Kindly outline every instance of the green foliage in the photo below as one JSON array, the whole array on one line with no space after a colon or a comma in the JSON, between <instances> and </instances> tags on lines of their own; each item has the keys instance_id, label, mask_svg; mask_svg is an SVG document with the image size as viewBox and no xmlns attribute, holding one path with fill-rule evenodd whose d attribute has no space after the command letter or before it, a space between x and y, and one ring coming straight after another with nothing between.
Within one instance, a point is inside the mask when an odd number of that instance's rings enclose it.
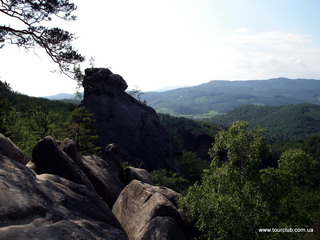
<instances>
[{"instance_id":1,"label":"green foliage","mask_svg":"<svg viewBox=\"0 0 320 240\"><path fill-rule=\"evenodd\" d=\"M221 127L214 123L210 123L202 121L189 119L188 118L171 116L172 115L159 113L157 114L161 123L170 133L175 139L178 144L182 147L182 139L179 133L179 129L182 127L195 134L200 134L204 133L210 135L212 138L221 128Z\"/></svg>"},{"instance_id":2,"label":"green foliage","mask_svg":"<svg viewBox=\"0 0 320 240\"><path fill-rule=\"evenodd\" d=\"M40 107L35 107L26 112L20 112L13 108L6 112L4 116L2 117L3 121L2 129L4 134L9 137L16 145L20 147L23 152L30 158L32 150L35 145L38 141L46 136L50 135L58 139L60 135L60 131L58 127L58 123L63 121L63 117L60 114L49 111L44 110Z\"/></svg>"},{"instance_id":3,"label":"green foliage","mask_svg":"<svg viewBox=\"0 0 320 240\"><path fill-rule=\"evenodd\" d=\"M213 148L209 152L213 161L215 165L219 166L223 163L228 165L232 168L237 167L240 171L243 177L248 177L255 174L257 169L263 160L267 158L269 154L269 148L265 141L265 130L260 128L248 130L248 122L236 122L230 126L228 130L221 130L215 137L215 142Z\"/></svg>"},{"instance_id":4,"label":"green foliage","mask_svg":"<svg viewBox=\"0 0 320 240\"><path fill-rule=\"evenodd\" d=\"M99 148L95 146L94 141L98 138L96 130L95 122L93 118L93 114L88 112L85 107L79 107L72 111L65 125L65 129L67 133L70 138L75 140L79 152L85 155L89 154L93 154L97 152Z\"/></svg>"},{"instance_id":5,"label":"green foliage","mask_svg":"<svg viewBox=\"0 0 320 240\"><path fill-rule=\"evenodd\" d=\"M320 211L320 190L315 187L315 183L319 182L320 178L310 178L310 174L316 172L319 165L305 153L300 150L291 150L283 154L279 161L279 168L260 169L261 161L269 154L269 147L264 140L264 131L258 128L249 130L247 122L236 122L227 130L222 130L217 134L215 143L210 152L212 159L210 169L205 171L201 182L190 187L185 197L180 199L180 206L185 210L190 221L195 223L196 227L202 232L201 239L293 239L304 238L304 234L290 233L259 233L260 228L292 228L311 227L316 213Z\"/></svg>"},{"instance_id":6,"label":"green foliage","mask_svg":"<svg viewBox=\"0 0 320 240\"><path fill-rule=\"evenodd\" d=\"M121 167L120 171L119 172L119 177L124 183L128 183L131 170L130 171L130 167L132 167L130 163L126 161L120 161Z\"/></svg>"},{"instance_id":7,"label":"green foliage","mask_svg":"<svg viewBox=\"0 0 320 240\"><path fill-rule=\"evenodd\" d=\"M207 161L199 158L196 153L191 152L183 151L183 154L178 161L181 172L181 175L186 179L192 184L196 182L196 181L200 181L204 170L209 168L210 163Z\"/></svg>"},{"instance_id":8,"label":"green foliage","mask_svg":"<svg viewBox=\"0 0 320 240\"><path fill-rule=\"evenodd\" d=\"M30 159L32 150L36 143L41 139L49 135L56 139L62 140L67 137L76 141L82 154L88 154L95 153L98 149L94 144L96 137L97 139L95 125L92 114L88 113L85 108L75 108L74 103L66 103L59 101L54 101L42 98L29 97L12 91L7 84L0 81L0 127L0 131L12 140Z\"/></svg>"},{"instance_id":9,"label":"green foliage","mask_svg":"<svg viewBox=\"0 0 320 240\"><path fill-rule=\"evenodd\" d=\"M296 104L298 105L274 106L242 106L231 111L225 115L212 118L210 121L227 126L237 121L248 121L251 128L259 126L265 128L267 131L268 138L273 142L282 142L301 138L320 132L320 106L313 104Z\"/></svg>"},{"instance_id":10,"label":"green foliage","mask_svg":"<svg viewBox=\"0 0 320 240\"><path fill-rule=\"evenodd\" d=\"M274 152L276 156L280 156L282 152L283 152L291 148L301 149L307 153L315 159L320 162L320 133L316 135L310 136L305 138L287 142L283 143L274 144L272 147Z\"/></svg>"},{"instance_id":11,"label":"green foliage","mask_svg":"<svg viewBox=\"0 0 320 240\"><path fill-rule=\"evenodd\" d=\"M178 160L181 172L180 173L176 173L165 170L164 169L151 172L151 175L156 184L156 185L163 186L170 188L178 192L182 193L187 191L188 187L196 182L201 180L201 176L204 170L209 167L209 162L201 159L194 153L184 151L180 159Z\"/></svg>"},{"instance_id":12,"label":"green foliage","mask_svg":"<svg viewBox=\"0 0 320 240\"><path fill-rule=\"evenodd\" d=\"M317 168L318 162L312 158L306 153L303 151L299 149L289 149L282 154L278 162L279 169L287 171L291 173L294 178L299 184L303 184L312 185L316 180L318 176L317 175Z\"/></svg>"},{"instance_id":13,"label":"green foliage","mask_svg":"<svg viewBox=\"0 0 320 240\"><path fill-rule=\"evenodd\" d=\"M160 170L156 170L152 172L151 173L152 178L156 184L157 185L167 187L176 191L177 192L184 192L190 184L189 181L182 177L181 174L177 173L174 173L167 170L162 169Z\"/></svg>"}]
</instances>

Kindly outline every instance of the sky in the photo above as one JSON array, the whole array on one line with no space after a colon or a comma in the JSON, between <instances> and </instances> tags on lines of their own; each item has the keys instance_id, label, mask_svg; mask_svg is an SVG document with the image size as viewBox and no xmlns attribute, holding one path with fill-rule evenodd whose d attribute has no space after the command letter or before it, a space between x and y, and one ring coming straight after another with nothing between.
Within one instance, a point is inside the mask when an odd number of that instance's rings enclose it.
<instances>
[{"instance_id":1,"label":"sky","mask_svg":"<svg viewBox=\"0 0 320 240\"><path fill-rule=\"evenodd\" d=\"M129 89L138 88L144 91L156 90L172 86L191 86L215 80L250 80L275 78L279 77L320 79L320 0L314 0L134 0L79 0L73 1L79 8L73 13L78 16L76 21L68 23L55 18L50 24L67 30L75 34L77 38L73 44L88 60L80 65L82 69L90 67L89 58L94 57L94 66L110 68L113 73L120 74L126 81ZM60 93L75 93L76 82L63 75L53 72L57 67L41 49L27 50L6 44L0 51L0 80L8 82L14 90L31 96L48 96ZM0 23L12 24L11 20L0 15Z\"/></svg>"}]
</instances>

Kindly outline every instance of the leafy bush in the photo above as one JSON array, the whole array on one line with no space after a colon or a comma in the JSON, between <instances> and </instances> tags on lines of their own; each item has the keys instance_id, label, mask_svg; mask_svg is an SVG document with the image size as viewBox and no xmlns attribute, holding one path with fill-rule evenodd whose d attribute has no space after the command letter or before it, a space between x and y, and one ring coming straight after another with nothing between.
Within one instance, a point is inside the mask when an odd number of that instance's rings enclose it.
<instances>
[{"instance_id":1,"label":"leafy bush","mask_svg":"<svg viewBox=\"0 0 320 240\"><path fill-rule=\"evenodd\" d=\"M178 161L182 176L186 179L192 184L196 182L196 181L200 181L204 170L209 168L210 162L207 161L199 158L196 153L184 151L182 156L181 157Z\"/></svg>"},{"instance_id":2,"label":"leafy bush","mask_svg":"<svg viewBox=\"0 0 320 240\"><path fill-rule=\"evenodd\" d=\"M190 185L189 181L184 178L178 173L174 173L164 169L160 169L162 170L156 170L150 173L156 185L161 186L167 187L176 191L177 192L181 193L185 191L188 187Z\"/></svg>"}]
</instances>

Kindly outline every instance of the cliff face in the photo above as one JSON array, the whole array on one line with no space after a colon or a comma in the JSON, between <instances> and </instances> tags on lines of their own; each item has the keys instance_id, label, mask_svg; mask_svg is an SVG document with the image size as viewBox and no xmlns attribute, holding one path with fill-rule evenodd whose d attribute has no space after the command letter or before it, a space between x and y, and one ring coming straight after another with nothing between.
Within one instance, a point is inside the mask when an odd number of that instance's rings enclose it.
<instances>
[{"instance_id":1,"label":"cliff face","mask_svg":"<svg viewBox=\"0 0 320 240\"><path fill-rule=\"evenodd\" d=\"M125 92L127 86L126 82L120 75L114 74L108 69L102 68L86 69L83 82L84 92L84 97L82 104L94 115L98 129L99 138L98 143L102 148L114 142L119 148L119 154L123 160L140 165L148 170L153 170L163 168L176 171L178 170L176 158L179 152L174 142L171 137L160 123L155 111L152 108L141 103Z\"/></svg>"}]
</instances>

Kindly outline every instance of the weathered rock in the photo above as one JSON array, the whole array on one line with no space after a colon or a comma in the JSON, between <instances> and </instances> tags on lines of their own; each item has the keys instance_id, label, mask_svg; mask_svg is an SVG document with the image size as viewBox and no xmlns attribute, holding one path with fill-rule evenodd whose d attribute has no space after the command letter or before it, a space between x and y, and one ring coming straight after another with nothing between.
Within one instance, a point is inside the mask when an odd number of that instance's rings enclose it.
<instances>
[{"instance_id":1,"label":"weathered rock","mask_svg":"<svg viewBox=\"0 0 320 240\"><path fill-rule=\"evenodd\" d=\"M152 108L141 103L124 91L127 85L121 76L113 74L109 69L100 68L98 69L87 69L83 82L84 92L84 97L82 104L94 115L98 129L99 138L97 142L102 148L113 142L119 146L119 153L122 160L137 164L142 164L142 167L150 171L157 169L165 168L170 170L177 171L178 167L176 159L179 152L173 140L162 125L160 123L156 113Z\"/></svg>"},{"instance_id":2,"label":"weathered rock","mask_svg":"<svg viewBox=\"0 0 320 240\"><path fill-rule=\"evenodd\" d=\"M72 181L76 183L83 184L90 187L94 189L91 183L85 174L81 170L77 164L64 152L60 149L57 143L53 138L49 137L45 137L44 139L40 140L34 148L32 154L32 161L36 166L35 170L37 174L49 173L57 175Z\"/></svg>"},{"instance_id":3,"label":"weathered rock","mask_svg":"<svg viewBox=\"0 0 320 240\"><path fill-rule=\"evenodd\" d=\"M121 160L119 156L119 148L116 144L112 143L110 144L107 145L107 146L101 154L100 156L103 160L107 161L113 172L117 172L118 173L122 168L121 164Z\"/></svg>"},{"instance_id":4,"label":"weathered rock","mask_svg":"<svg viewBox=\"0 0 320 240\"><path fill-rule=\"evenodd\" d=\"M128 235L129 239L133 240L138 239L161 239L160 236L167 236L168 238L161 238L163 239L187 239L187 234L181 229L184 229L184 224L181 216L174 202L178 195L179 194L167 188L157 187L135 180L132 180L130 184L126 186L115 203L112 210L113 212ZM168 222L177 229L174 231L170 227L168 230ZM178 235L172 236L173 233ZM158 217L164 217L162 218L156 218Z\"/></svg>"},{"instance_id":5,"label":"weathered rock","mask_svg":"<svg viewBox=\"0 0 320 240\"><path fill-rule=\"evenodd\" d=\"M60 148L77 164L80 169L87 177L90 181L94 188L97 192L105 201L111 208L125 185L119 178L120 165L118 162L118 166L114 161L116 160L103 159L99 157L95 156L88 156L82 157L77 151L75 143L71 139L66 139L60 144Z\"/></svg>"},{"instance_id":6,"label":"weathered rock","mask_svg":"<svg viewBox=\"0 0 320 240\"><path fill-rule=\"evenodd\" d=\"M83 161L86 168L85 172L91 181L99 195L107 202L110 207L112 207L114 203L117 199L121 192L126 185L121 181L119 177L119 173L112 171L112 169L106 161L96 156L84 156Z\"/></svg>"},{"instance_id":7,"label":"weathered rock","mask_svg":"<svg viewBox=\"0 0 320 240\"><path fill-rule=\"evenodd\" d=\"M0 154L1 154L10 158L24 165L25 165L29 162L23 153L10 139L5 137L4 135L0 133Z\"/></svg>"},{"instance_id":8,"label":"weathered rock","mask_svg":"<svg viewBox=\"0 0 320 240\"><path fill-rule=\"evenodd\" d=\"M184 234L177 223L173 218L169 217L163 217L159 216L154 218L144 226L139 237L139 239L144 240L176 240L182 240L186 239Z\"/></svg>"},{"instance_id":9,"label":"weathered rock","mask_svg":"<svg viewBox=\"0 0 320 240\"><path fill-rule=\"evenodd\" d=\"M59 240L82 239L127 239L126 235L105 202L91 189L86 186L78 184L54 175L46 174L38 176L30 169L0 154L0 239L42 239Z\"/></svg>"},{"instance_id":10,"label":"weathered rock","mask_svg":"<svg viewBox=\"0 0 320 240\"><path fill-rule=\"evenodd\" d=\"M143 169L130 167L130 172L128 178L128 182L131 182L133 180L138 180L142 182L147 183L151 185L153 185L155 184L149 172Z\"/></svg>"},{"instance_id":11,"label":"weathered rock","mask_svg":"<svg viewBox=\"0 0 320 240\"><path fill-rule=\"evenodd\" d=\"M212 144L215 140L210 136L206 134L195 134L191 132L184 128L180 128L182 129L179 129L179 133L182 137L183 141L183 148L187 150L195 153L201 158L205 160L211 160L210 156L208 153L210 148L212 148Z\"/></svg>"}]
</instances>

